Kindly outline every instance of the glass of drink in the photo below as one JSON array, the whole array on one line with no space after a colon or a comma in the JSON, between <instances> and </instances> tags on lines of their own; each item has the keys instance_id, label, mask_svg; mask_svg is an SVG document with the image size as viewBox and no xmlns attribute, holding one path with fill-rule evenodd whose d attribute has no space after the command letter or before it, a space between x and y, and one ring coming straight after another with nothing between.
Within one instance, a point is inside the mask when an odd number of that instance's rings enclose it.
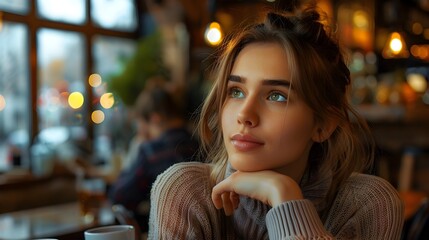
<instances>
[{"instance_id":1,"label":"glass of drink","mask_svg":"<svg viewBox=\"0 0 429 240\"><path fill-rule=\"evenodd\" d=\"M105 191L106 185L103 179L97 178L92 178L88 179L82 179L78 180L77 185L77 191L80 209L81 215L84 217L85 221L91 222L98 219L98 216L102 205L105 200Z\"/></svg>"}]
</instances>

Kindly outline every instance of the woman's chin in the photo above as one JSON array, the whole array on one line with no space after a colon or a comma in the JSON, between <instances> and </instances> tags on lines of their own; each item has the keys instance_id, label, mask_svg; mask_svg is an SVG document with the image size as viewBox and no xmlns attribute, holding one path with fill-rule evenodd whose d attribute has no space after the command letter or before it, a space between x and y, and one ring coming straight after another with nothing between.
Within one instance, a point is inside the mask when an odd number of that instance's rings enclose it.
<instances>
[{"instance_id":1,"label":"woman's chin","mask_svg":"<svg viewBox=\"0 0 429 240\"><path fill-rule=\"evenodd\" d=\"M245 172L253 172L265 170L266 170L270 169L265 167L257 164L256 163L249 160L240 160L230 159L229 162L231 164L232 168L238 171Z\"/></svg>"}]
</instances>

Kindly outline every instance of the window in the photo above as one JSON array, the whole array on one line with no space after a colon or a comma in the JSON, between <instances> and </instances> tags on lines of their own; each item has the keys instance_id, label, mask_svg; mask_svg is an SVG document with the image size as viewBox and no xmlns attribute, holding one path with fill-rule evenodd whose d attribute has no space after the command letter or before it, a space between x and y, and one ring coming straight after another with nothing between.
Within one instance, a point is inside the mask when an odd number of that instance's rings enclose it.
<instances>
[{"instance_id":1,"label":"window","mask_svg":"<svg viewBox=\"0 0 429 240\"><path fill-rule=\"evenodd\" d=\"M31 108L29 98L29 85L28 44L28 28L23 24L4 21L0 33L0 128L0 169L8 169L13 166L27 164L22 162L21 159L28 159L28 152L29 140L30 118L29 112Z\"/></svg>"},{"instance_id":2,"label":"window","mask_svg":"<svg viewBox=\"0 0 429 240\"><path fill-rule=\"evenodd\" d=\"M0 3L0 9L2 10L20 14L25 14L28 12L29 8L29 1L27 0L1 0Z\"/></svg>"},{"instance_id":3,"label":"window","mask_svg":"<svg viewBox=\"0 0 429 240\"><path fill-rule=\"evenodd\" d=\"M37 9L38 15L42 18L54 21L59 21L67 23L78 24L82 24L86 22L86 14L85 16L86 9L85 4L85 0L60 0L62 1L54 0L37 0L38 7Z\"/></svg>"},{"instance_id":4,"label":"window","mask_svg":"<svg viewBox=\"0 0 429 240\"><path fill-rule=\"evenodd\" d=\"M136 15L134 4L131 0L91 0L91 16L93 21L96 25L104 28L120 30L131 30L136 28L137 21L135 21Z\"/></svg>"},{"instance_id":5,"label":"window","mask_svg":"<svg viewBox=\"0 0 429 240\"><path fill-rule=\"evenodd\" d=\"M66 126L82 126L87 112L86 102L79 104L76 96L81 96L81 99L85 99L86 94L85 79L86 81L84 52L85 46L84 36L80 33L42 28L37 32L37 45L38 53L37 57L38 81L37 107L38 121L38 125L40 130L53 127Z\"/></svg>"},{"instance_id":6,"label":"window","mask_svg":"<svg viewBox=\"0 0 429 240\"><path fill-rule=\"evenodd\" d=\"M43 158L71 159L78 153L87 153L98 160L108 161L115 144L126 140L128 136L119 129L128 121L125 106L110 92L107 86L111 76L120 72L125 61L133 55L139 38L138 1L128 0L38 0L34 1L16 0L0 0L0 173L17 167L27 169L40 164Z\"/></svg>"}]
</instances>

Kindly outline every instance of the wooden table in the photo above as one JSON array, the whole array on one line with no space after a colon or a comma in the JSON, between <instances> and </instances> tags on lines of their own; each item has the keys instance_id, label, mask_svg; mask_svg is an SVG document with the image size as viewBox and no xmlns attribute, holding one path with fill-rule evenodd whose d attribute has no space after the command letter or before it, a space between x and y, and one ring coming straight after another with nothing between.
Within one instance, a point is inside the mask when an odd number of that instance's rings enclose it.
<instances>
[{"instance_id":1,"label":"wooden table","mask_svg":"<svg viewBox=\"0 0 429 240\"><path fill-rule=\"evenodd\" d=\"M100 212L99 219L96 221L86 219L80 215L78 202L69 203L57 205L2 214L0 214L0 239L3 240L45 238L49 237L64 240L68 239L83 240L84 238L83 232L87 229L100 226L111 225L115 224L115 219L109 203L105 203Z\"/></svg>"}]
</instances>

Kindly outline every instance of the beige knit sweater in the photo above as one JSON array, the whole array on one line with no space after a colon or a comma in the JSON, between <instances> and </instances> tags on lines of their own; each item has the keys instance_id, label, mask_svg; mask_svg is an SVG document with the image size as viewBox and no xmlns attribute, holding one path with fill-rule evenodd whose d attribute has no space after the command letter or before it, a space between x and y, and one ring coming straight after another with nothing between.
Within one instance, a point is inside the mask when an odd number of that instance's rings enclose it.
<instances>
[{"instance_id":1,"label":"beige knit sweater","mask_svg":"<svg viewBox=\"0 0 429 240\"><path fill-rule=\"evenodd\" d=\"M329 211L326 221L322 222L318 213L326 207L323 200L330 182L329 178L322 178L315 176L302 180L301 186L305 199L286 202L274 208L269 207L258 201L244 197L240 197L240 205L232 217L226 217L221 210L216 209L211 201L210 164L194 163L180 163L171 167L158 177L152 188L151 199L151 207L148 239L196 239L200 240L219 239L378 239L399 239L403 223L403 206L396 191L387 181L375 176L360 174L356 174L350 177L338 193Z\"/></svg>"}]
</instances>

